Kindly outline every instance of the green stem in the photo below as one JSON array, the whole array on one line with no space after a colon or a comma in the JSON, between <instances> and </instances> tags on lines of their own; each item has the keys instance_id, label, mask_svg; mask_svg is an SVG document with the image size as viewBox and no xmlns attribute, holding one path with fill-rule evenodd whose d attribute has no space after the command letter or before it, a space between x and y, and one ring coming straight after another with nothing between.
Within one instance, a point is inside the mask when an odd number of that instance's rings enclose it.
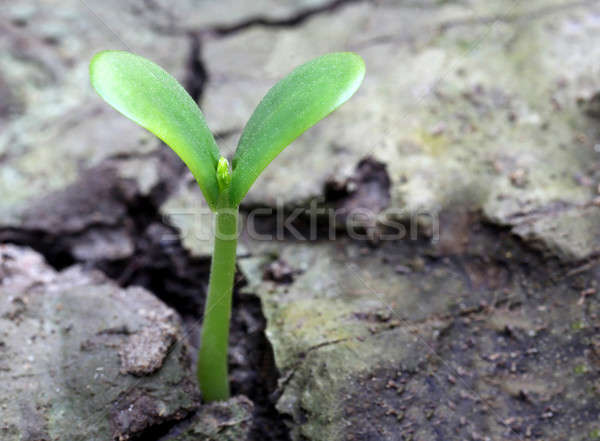
<instances>
[{"instance_id":1,"label":"green stem","mask_svg":"<svg viewBox=\"0 0 600 441\"><path fill-rule=\"evenodd\" d=\"M209 289L205 306L201 346L198 354L197 375L201 391L205 401L211 401L228 399L230 395L228 376L228 350L229 328L236 257L238 208L231 208L228 203L224 203L222 208L216 209L216 229L209 284ZM222 200L229 200L227 190Z\"/></svg>"}]
</instances>

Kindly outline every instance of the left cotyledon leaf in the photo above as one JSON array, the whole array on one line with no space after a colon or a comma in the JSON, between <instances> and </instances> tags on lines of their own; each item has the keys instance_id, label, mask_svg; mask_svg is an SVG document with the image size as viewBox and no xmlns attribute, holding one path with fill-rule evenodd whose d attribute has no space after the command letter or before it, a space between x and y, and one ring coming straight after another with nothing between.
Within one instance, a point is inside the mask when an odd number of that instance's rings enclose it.
<instances>
[{"instance_id":1,"label":"left cotyledon leaf","mask_svg":"<svg viewBox=\"0 0 600 441\"><path fill-rule=\"evenodd\" d=\"M90 78L92 86L103 99L121 113L157 136L173 149L188 167L194 176L209 205L214 208L218 199L219 189L216 174L216 170L220 154L216 143L198 106L176 79L156 64L140 56L124 51L103 51L95 55L90 63Z\"/></svg>"}]
</instances>

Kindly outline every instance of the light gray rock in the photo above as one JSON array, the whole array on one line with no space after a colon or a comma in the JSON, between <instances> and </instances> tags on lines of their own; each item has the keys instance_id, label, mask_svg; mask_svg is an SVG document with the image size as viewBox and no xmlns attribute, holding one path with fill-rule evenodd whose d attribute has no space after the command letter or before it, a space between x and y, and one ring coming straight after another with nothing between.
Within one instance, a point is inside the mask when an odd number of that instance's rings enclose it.
<instances>
[{"instance_id":1,"label":"light gray rock","mask_svg":"<svg viewBox=\"0 0 600 441\"><path fill-rule=\"evenodd\" d=\"M141 288L121 289L98 273L85 272L77 266L58 273L47 266L39 255L27 249L4 245L0 249L0 407L3 411L0 432L6 441L53 439L86 440L129 440L162 423L180 420L197 408L199 398L179 320L175 312Z\"/></svg>"}]
</instances>

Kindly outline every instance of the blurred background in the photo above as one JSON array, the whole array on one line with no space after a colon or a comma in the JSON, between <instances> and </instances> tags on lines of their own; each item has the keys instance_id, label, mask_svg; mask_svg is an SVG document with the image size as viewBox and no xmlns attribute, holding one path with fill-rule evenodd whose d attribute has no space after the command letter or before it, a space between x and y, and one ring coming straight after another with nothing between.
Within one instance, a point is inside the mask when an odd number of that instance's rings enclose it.
<instances>
[{"instance_id":1,"label":"blurred background","mask_svg":"<svg viewBox=\"0 0 600 441\"><path fill-rule=\"evenodd\" d=\"M99 269L122 286L144 285L183 316L191 342L196 345L211 246L201 233L209 222L196 214L206 207L190 173L167 147L104 103L89 86L88 63L97 50L129 50L153 60L177 78L199 104L223 151L231 155L248 117L269 88L297 65L330 51L355 51L365 59L367 71L363 86L347 104L299 138L269 166L245 199L242 214L257 208L292 210L317 206L339 209L336 238L317 232L313 242L289 235L267 242L246 236L240 246L240 311L234 330L233 368L234 391L250 396L262 413L263 427L285 419L290 424L253 432L258 439L445 439L599 439L599 358L597 285L600 273L600 1L512 0L178 0L5 0L0 3L0 241L35 248L56 271L76 264ZM353 238L345 222L352 209L372 214L364 240ZM277 218L263 212L258 228L264 233L277 231ZM302 214L289 224L306 233L308 217ZM388 240L385 234L392 225L401 235ZM534 359L531 349L549 356Z\"/></svg>"}]
</instances>

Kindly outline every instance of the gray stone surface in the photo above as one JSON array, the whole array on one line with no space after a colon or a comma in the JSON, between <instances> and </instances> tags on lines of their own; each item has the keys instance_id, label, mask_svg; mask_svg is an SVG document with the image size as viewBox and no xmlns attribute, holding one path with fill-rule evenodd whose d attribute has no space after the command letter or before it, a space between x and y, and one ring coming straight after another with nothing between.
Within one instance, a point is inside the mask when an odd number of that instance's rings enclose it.
<instances>
[{"instance_id":1,"label":"gray stone surface","mask_svg":"<svg viewBox=\"0 0 600 441\"><path fill-rule=\"evenodd\" d=\"M182 341L182 331L177 314L142 288L120 289L98 273L89 273L76 266L59 273L47 266L39 255L28 249L2 245L0 251L0 403L2 416L0 431L2 440L124 440L131 439L162 423L180 420L197 407L199 399L186 345ZM145 355L139 352L143 347Z\"/></svg>"},{"instance_id":2,"label":"gray stone surface","mask_svg":"<svg viewBox=\"0 0 600 441\"><path fill-rule=\"evenodd\" d=\"M303 204L322 195L326 182L344 183L364 156L371 156L385 165L391 180L390 201L384 216L406 218L421 212L435 213L459 206L482 211L488 220L510 229L539 248L566 261L581 260L597 253L598 187L597 126L594 114L582 106L600 87L594 68L597 57L595 2L537 1L506 6L503 2L441 3L350 2L329 12L326 8L294 26L246 26L223 37L203 36L202 58L208 77L202 104L212 130L227 135L220 139L225 151L233 151L238 134L261 97L275 81L300 62L330 50L355 50L364 57L369 68L365 83L353 101L303 136L268 169L248 196L247 205ZM152 58L182 80L194 78L189 69L193 45L186 32L252 22L257 16L274 22L327 6L319 1L240 4L183 2L170 9L162 2L97 3L72 1L55 8L51 3L4 5L1 82L4 96L0 153L3 163L0 187L5 189L2 204L2 226L52 230L53 226L36 208L47 198L61 198L67 188L84 184L89 169L97 167L107 181L118 178L129 185L128 193L145 195L181 173L176 160L166 164L155 152L159 142L98 100L87 83L87 64L93 52L105 48L127 48ZM78 242L72 246L81 257L124 258L133 252L125 239L123 247L103 250ZM99 221L112 231L105 236L124 235L115 225L123 222L121 205ZM95 218L78 226L80 234Z\"/></svg>"},{"instance_id":3,"label":"gray stone surface","mask_svg":"<svg viewBox=\"0 0 600 441\"><path fill-rule=\"evenodd\" d=\"M594 36L598 29L598 5L593 2L540 2L515 3L507 9L506 2L416 4L388 2L351 5L333 15L321 15L294 29L253 29L206 46L211 87L205 93L204 109L210 123L223 133L240 131L255 105L271 84L300 61L330 50L354 49L365 58L368 76L356 96L340 110L299 139L269 167L246 199L247 206L304 205L324 195L326 186L351 184L360 160L368 155L384 165L389 176L389 200L378 219L417 220L420 232L432 226L416 215L439 216L439 240L429 244L393 243L376 250L342 241L314 244L247 244L256 257L240 261L249 282L248 290L260 294L278 367L282 370L278 409L293 416L293 438L314 440L493 439L597 439L597 341L597 264L592 261L583 272L557 269L536 255L525 254L522 247L497 229L488 237L471 237L471 227L483 220L515 233L528 248L570 264L594 257L600 252L598 193L599 174L598 127L593 105L600 82L594 64L599 58ZM290 284L271 281L272 256L296 274Z\"/></svg>"},{"instance_id":4,"label":"gray stone surface","mask_svg":"<svg viewBox=\"0 0 600 441\"><path fill-rule=\"evenodd\" d=\"M458 257L432 258L405 243L388 244L376 249L341 239L334 243L290 244L271 249L280 263L284 262L296 274L289 284L268 280L273 257L253 257L240 260L248 281L247 291L259 293L267 320L267 335L273 345L276 363L281 370L279 410L293 417L292 436L294 440L463 440L559 439L586 440L597 439L600 390L598 324L598 284L600 269L597 263L568 272L543 262L509 237L471 227L465 233L464 251Z\"/></svg>"},{"instance_id":5,"label":"gray stone surface","mask_svg":"<svg viewBox=\"0 0 600 441\"><path fill-rule=\"evenodd\" d=\"M600 127L598 118L600 5L595 1L356 1L298 19L307 9L324 7L325 1L183 1L174 6L166 1L70 2L6 2L0 5L0 223L0 240L60 240L76 261L129 260L136 251L135 225L139 198L151 200L156 213L181 231L179 239L191 256L205 258L210 254L209 221L195 217L205 202L189 175L164 146L101 102L88 86L87 63L97 49L127 48L154 59L202 95L202 108L224 151L231 154L245 122L265 92L294 66L327 51L354 50L365 58L368 76L355 98L304 135L272 163L248 195L244 207L307 206L313 201L341 210L344 221L350 209L369 208L379 223L399 219L418 240L385 241L383 228L357 244L347 240L348 224L341 224L336 241L315 243L242 241L240 266L249 284L245 289L260 296L280 377L278 411L290 416L294 440L566 439L576 441L598 439L598 257L600 253ZM97 360L127 387L135 381L171 384L170 328L143 332L149 317L137 317L140 332L130 335L113 322L136 314L114 285L75 269L56 275L25 252L2 289L25 290L25 294L7 298L0 324L0 375L6 388L35 388L40 403L59 402L35 408L14 400L25 395L12 389L0 393L0 405L8 409L4 431L9 437L28 432L32 439L53 435L66 415L84 422L97 413L113 423L94 427L85 439L141 431L145 425L179 417L179 388L170 388L163 399L130 389L121 397L119 386L83 376L64 386L64 378L95 372ZM249 403L240 398L221 407L203 408L181 439L213 439L215 431L227 439L241 439L248 430ZM60 325L81 312L103 314L107 322L84 324L119 331L88 337L82 349ZM19 370L32 369L31 355L51 368L12 379L16 365L4 355L9 347L21 361ZM16 327L38 325L28 347L6 338ZM119 349L156 339L156 350L119 358ZM41 300L69 294L62 311ZM73 404L63 404L54 388L73 390ZM63 340L61 350L50 352L52 338L51 329ZM104 299L88 308L88 295ZM129 416L130 405L146 416ZM154 240L160 249L166 228ZM429 241L438 224L439 240ZM149 297L134 289L131 298Z\"/></svg>"},{"instance_id":6,"label":"gray stone surface","mask_svg":"<svg viewBox=\"0 0 600 441\"><path fill-rule=\"evenodd\" d=\"M567 262L596 255L600 245L598 234L598 123L579 107L578 101L590 98L600 87L600 79L595 66L600 55L596 44L598 3L549 1L515 2L509 7L501 2L445 2L427 7L408 2L360 3L346 7L331 15L320 15L293 29L255 28L206 45L205 52L211 82L205 94L204 109L211 127L223 132L240 130L266 90L292 67L316 55L333 50L355 50L364 57L367 67L365 82L355 97L332 116L309 131L274 161L247 197L247 205L274 205L278 199L293 206L321 196L328 180L341 181L352 173L360 159L370 155L385 164L391 180L391 200L386 214L403 219L420 212L435 213L460 206L483 211L489 221L508 227L527 241L535 242Z\"/></svg>"},{"instance_id":7,"label":"gray stone surface","mask_svg":"<svg viewBox=\"0 0 600 441\"><path fill-rule=\"evenodd\" d=\"M76 257L88 260L127 258L133 253L133 238L129 237L124 226L127 206L136 195L147 196L172 172L161 152L153 152L160 145L154 137L123 117L100 100L89 85L88 63L95 52L106 49L128 49L150 57L183 81L190 42L186 37L159 36L140 9L145 10L144 2L83 2L74 0L56 4L52 2L3 2L0 6L2 41L0 45L0 83L8 101L7 107L0 115L0 156L2 163L0 174L0 228L18 228L30 231L38 231L60 238L69 235L74 236L69 246ZM89 232L90 225L98 230Z\"/></svg>"}]
</instances>

